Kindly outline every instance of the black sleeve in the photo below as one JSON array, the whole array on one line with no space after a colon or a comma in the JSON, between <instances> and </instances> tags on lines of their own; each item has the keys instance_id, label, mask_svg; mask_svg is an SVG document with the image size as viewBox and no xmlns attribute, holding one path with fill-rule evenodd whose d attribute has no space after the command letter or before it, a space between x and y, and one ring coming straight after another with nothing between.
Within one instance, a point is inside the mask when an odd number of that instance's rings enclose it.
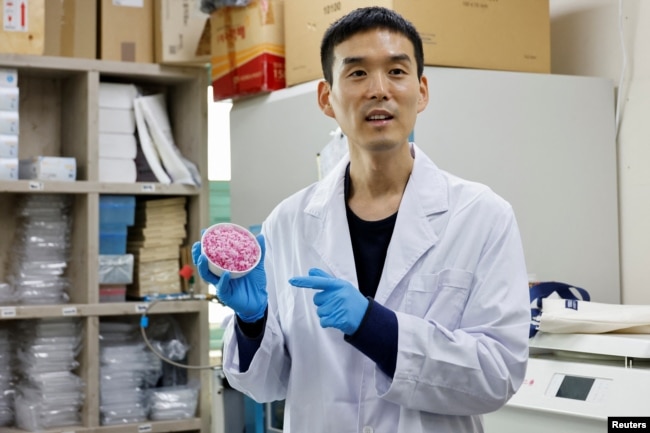
<instances>
[{"instance_id":1,"label":"black sleeve","mask_svg":"<svg viewBox=\"0 0 650 433\"><path fill-rule=\"evenodd\" d=\"M345 335L345 340L351 344L375 362L380 369L387 375L392 378L394 375L396 367L398 340L398 324L397 317L393 311L376 302L372 298L368 298L370 302L369 306L358 330L353 335Z\"/></svg>"},{"instance_id":2,"label":"black sleeve","mask_svg":"<svg viewBox=\"0 0 650 433\"><path fill-rule=\"evenodd\" d=\"M255 322L249 323L243 321L236 315L235 331L238 345L239 358L240 364L240 372L246 372L248 369L256 352L260 346L264 335L265 326L268 312L268 307L263 317Z\"/></svg>"}]
</instances>

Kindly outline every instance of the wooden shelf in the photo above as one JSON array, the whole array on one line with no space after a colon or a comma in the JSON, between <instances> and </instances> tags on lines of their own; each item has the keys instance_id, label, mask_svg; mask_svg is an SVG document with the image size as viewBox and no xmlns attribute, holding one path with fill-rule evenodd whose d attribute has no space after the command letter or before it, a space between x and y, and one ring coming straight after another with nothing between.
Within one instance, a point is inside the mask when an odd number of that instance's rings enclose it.
<instances>
[{"instance_id":1,"label":"wooden shelf","mask_svg":"<svg viewBox=\"0 0 650 433\"><path fill-rule=\"evenodd\" d=\"M167 184L143 182L137 182L132 184L120 183L106 183L86 181L62 182L34 180L17 180L15 181L0 181L0 192L25 193L63 193L76 194L93 193L147 195L166 195L189 196L201 194L202 190L194 186L178 184Z\"/></svg>"},{"instance_id":2,"label":"wooden shelf","mask_svg":"<svg viewBox=\"0 0 650 433\"><path fill-rule=\"evenodd\" d=\"M207 78L208 71L207 67L188 66L184 67L169 66L150 63L140 63L61 57L9 54L0 54L0 65L4 68L18 69L21 75L30 76L65 77L75 73L84 73L92 71L111 76L123 76L133 79L146 78L155 82L164 82L183 81L196 74L197 70L204 70Z\"/></svg>"},{"instance_id":3,"label":"wooden shelf","mask_svg":"<svg viewBox=\"0 0 650 433\"><path fill-rule=\"evenodd\" d=\"M95 427L73 426L51 429L42 430L38 433L138 433L152 433L175 432L197 431L201 429L203 421L199 418L191 418L193 419L170 421L161 421L114 425ZM25 433L25 430L5 426L2 430L3 433Z\"/></svg>"},{"instance_id":4,"label":"wooden shelf","mask_svg":"<svg viewBox=\"0 0 650 433\"><path fill-rule=\"evenodd\" d=\"M23 196L35 194L63 194L72 196L70 247L70 258L67 263L66 275L70 283L69 303L53 305L0 305L0 326L20 320L45 318L78 317L83 327L82 347L78 357L79 367L75 370L86 386L81 425L47 430L53 432L122 432L127 433L193 431L208 433L211 425L210 404L211 370L188 369L188 378L202 384L196 418L176 421L152 421L138 424L102 426L100 418L100 344L99 323L109 317L141 315L150 304L140 302L100 303L98 266L99 244L99 202L102 194L135 195L137 200L154 196L178 196L186 198L186 247L200 238L201 229L208 225L209 215L207 168L207 87L209 83L209 72L205 67L175 66L54 57L0 54L0 68L17 70L20 96L18 157L49 156L75 157L77 172L76 181L64 182L32 180L0 181L0 282L5 282L8 271L4 266L14 253L14 235L18 228L16 206ZM99 181L99 91L101 82L131 83L148 90L164 93L175 143L182 155L196 165L203 179L201 186L139 182L133 183L104 183ZM177 319L190 348L187 356L189 365L209 365L209 336L208 303L203 300L157 302L147 315L171 314ZM207 293L207 285L199 282L195 287L196 293ZM25 433L14 427L0 427L0 432Z\"/></svg>"},{"instance_id":5,"label":"wooden shelf","mask_svg":"<svg viewBox=\"0 0 650 433\"><path fill-rule=\"evenodd\" d=\"M145 312L149 315L176 313L198 313L204 301L195 300L169 301L156 302L156 304L148 309L151 303L143 302L129 302L86 304L29 305L5 306L0 306L0 320L8 320L42 318L73 317L141 315Z\"/></svg>"}]
</instances>

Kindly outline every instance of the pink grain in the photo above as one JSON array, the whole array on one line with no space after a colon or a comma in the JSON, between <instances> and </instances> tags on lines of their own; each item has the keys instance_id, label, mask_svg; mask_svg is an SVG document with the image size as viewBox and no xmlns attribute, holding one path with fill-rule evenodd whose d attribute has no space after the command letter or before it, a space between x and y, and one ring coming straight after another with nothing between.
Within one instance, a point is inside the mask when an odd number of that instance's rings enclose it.
<instances>
[{"instance_id":1,"label":"pink grain","mask_svg":"<svg viewBox=\"0 0 650 433\"><path fill-rule=\"evenodd\" d=\"M236 227L230 226L219 226L206 233L203 239L203 245L204 253L208 258L212 262L225 270L239 272L245 271L254 266L260 253L258 244L251 238L249 233L244 232Z\"/></svg>"}]
</instances>

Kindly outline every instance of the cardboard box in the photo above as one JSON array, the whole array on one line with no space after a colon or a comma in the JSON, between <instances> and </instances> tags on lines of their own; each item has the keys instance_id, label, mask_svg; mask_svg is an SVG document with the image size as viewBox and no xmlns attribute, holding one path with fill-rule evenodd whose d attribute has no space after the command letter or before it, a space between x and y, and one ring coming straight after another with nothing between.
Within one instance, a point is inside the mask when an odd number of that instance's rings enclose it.
<instances>
[{"instance_id":1,"label":"cardboard box","mask_svg":"<svg viewBox=\"0 0 650 433\"><path fill-rule=\"evenodd\" d=\"M99 23L98 58L104 60L154 63L154 51L153 0L100 0L99 13Z\"/></svg>"},{"instance_id":2,"label":"cardboard box","mask_svg":"<svg viewBox=\"0 0 650 433\"><path fill-rule=\"evenodd\" d=\"M248 6L220 8L211 14L211 45L212 51L211 68L213 92L215 101L231 98L236 98L285 88L284 72L285 68L284 49L284 23L283 2L276 0L254 0Z\"/></svg>"},{"instance_id":3,"label":"cardboard box","mask_svg":"<svg viewBox=\"0 0 650 433\"><path fill-rule=\"evenodd\" d=\"M179 273L179 259L173 259L171 260L161 260L146 262L135 261L133 277L133 283L127 287L127 294L132 297L143 297L148 295L180 293L182 288Z\"/></svg>"},{"instance_id":4,"label":"cardboard box","mask_svg":"<svg viewBox=\"0 0 650 433\"><path fill-rule=\"evenodd\" d=\"M286 82L287 86L322 78L320 59L320 45L323 34L330 24L354 9L367 6L384 6L397 11L414 24L423 39L425 65L550 73L550 23L549 0L431 0L423 1L401 0L342 0L335 2L328 0L285 0Z\"/></svg>"},{"instance_id":5,"label":"cardboard box","mask_svg":"<svg viewBox=\"0 0 650 433\"><path fill-rule=\"evenodd\" d=\"M87 0L25 0L21 1L4 2L0 12L3 26L0 30L0 52L7 53L58 56L88 58L96 58L96 15L97 7L95 2Z\"/></svg>"},{"instance_id":6,"label":"cardboard box","mask_svg":"<svg viewBox=\"0 0 650 433\"><path fill-rule=\"evenodd\" d=\"M211 54L210 41L210 24L209 15L200 11L200 0L154 0L155 57L156 63L167 64L202 64L209 63Z\"/></svg>"}]
</instances>

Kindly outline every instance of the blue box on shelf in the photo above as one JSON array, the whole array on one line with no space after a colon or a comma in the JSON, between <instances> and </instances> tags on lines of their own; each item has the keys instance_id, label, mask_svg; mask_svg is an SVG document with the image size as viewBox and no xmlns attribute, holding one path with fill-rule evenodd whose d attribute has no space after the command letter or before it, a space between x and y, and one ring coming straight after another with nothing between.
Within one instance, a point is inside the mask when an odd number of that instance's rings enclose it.
<instances>
[{"instance_id":1,"label":"blue box on shelf","mask_svg":"<svg viewBox=\"0 0 650 433\"><path fill-rule=\"evenodd\" d=\"M100 229L99 242L99 254L104 255L126 254L127 244L127 230L125 225L123 231L118 229L110 231L108 230Z\"/></svg>"},{"instance_id":2,"label":"blue box on shelf","mask_svg":"<svg viewBox=\"0 0 650 433\"><path fill-rule=\"evenodd\" d=\"M126 226L133 226L135 217L136 198L132 195L100 195L99 221L101 226L118 224L122 224Z\"/></svg>"},{"instance_id":3,"label":"blue box on shelf","mask_svg":"<svg viewBox=\"0 0 650 433\"><path fill-rule=\"evenodd\" d=\"M100 234L104 233L113 234L122 234L126 235L128 232L128 226L123 223L100 223L100 229L99 227Z\"/></svg>"}]
</instances>

